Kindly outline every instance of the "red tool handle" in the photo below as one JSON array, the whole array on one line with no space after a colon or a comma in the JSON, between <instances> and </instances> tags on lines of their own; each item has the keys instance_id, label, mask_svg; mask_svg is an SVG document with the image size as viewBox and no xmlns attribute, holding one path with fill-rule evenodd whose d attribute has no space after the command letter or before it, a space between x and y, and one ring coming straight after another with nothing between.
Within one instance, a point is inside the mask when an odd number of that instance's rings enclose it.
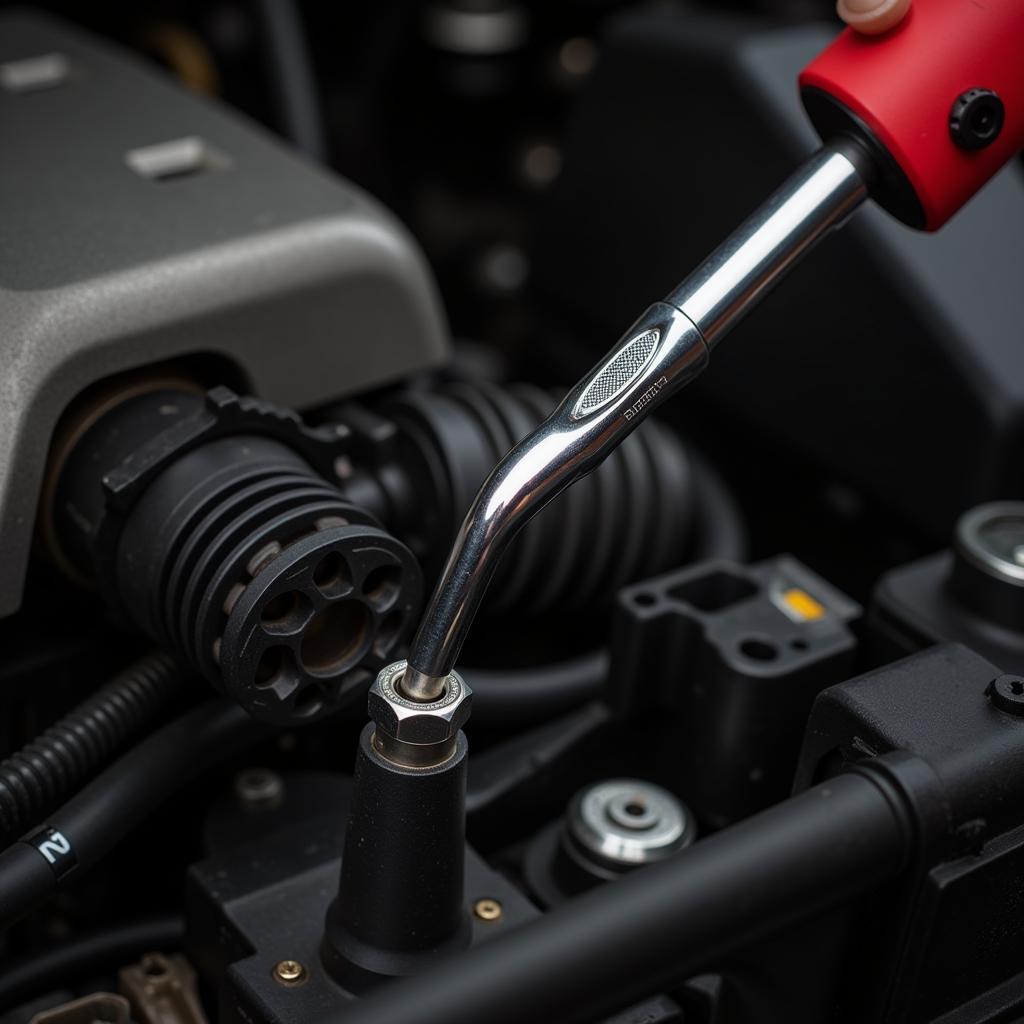
<instances>
[{"instance_id":1,"label":"red tool handle","mask_svg":"<svg viewBox=\"0 0 1024 1024\"><path fill-rule=\"evenodd\" d=\"M931 230L939 228L1018 151L1024 147L1024 0L916 0L902 23L880 36L866 37L848 28L801 73L800 82L805 105L818 131L827 136L841 130L859 136L879 159L881 184L876 199L910 225Z\"/></svg>"}]
</instances>

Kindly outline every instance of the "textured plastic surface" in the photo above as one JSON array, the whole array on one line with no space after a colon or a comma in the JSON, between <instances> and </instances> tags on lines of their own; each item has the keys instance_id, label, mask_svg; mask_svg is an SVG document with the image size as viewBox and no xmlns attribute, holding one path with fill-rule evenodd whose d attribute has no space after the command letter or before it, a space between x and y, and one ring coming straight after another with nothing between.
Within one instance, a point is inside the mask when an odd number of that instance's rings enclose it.
<instances>
[{"instance_id":1,"label":"textured plastic surface","mask_svg":"<svg viewBox=\"0 0 1024 1024\"><path fill-rule=\"evenodd\" d=\"M804 720L818 692L852 672L856 643L849 626L860 617L860 607L793 558L780 556L747 567L725 561L703 562L620 590L613 628L609 697L617 712L645 718L673 718L671 737L675 787L701 821L719 828L746 817L782 799L790 789ZM793 595L808 603L802 612Z\"/></svg>"},{"instance_id":2,"label":"textured plastic surface","mask_svg":"<svg viewBox=\"0 0 1024 1024\"><path fill-rule=\"evenodd\" d=\"M374 743L375 724L367 723L360 738L337 897L330 906L321 956L326 969L339 983L356 991L384 978L419 972L443 957L463 951L472 940L472 916L465 902L465 824L464 809L468 747L464 734L459 732L453 754L441 764L413 769L394 765L379 753Z\"/></svg>"},{"instance_id":3,"label":"textured plastic surface","mask_svg":"<svg viewBox=\"0 0 1024 1024\"><path fill-rule=\"evenodd\" d=\"M888 659L900 657L934 644L951 641L965 644L1005 672L1024 673L1024 620L1016 629L1001 625L958 600L949 585L954 565L954 555L947 550L896 568L882 576L874 591L869 618L871 642L876 656Z\"/></svg>"},{"instance_id":4,"label":"textured plastic surface","mask_svg":"<svg viewBox=\"0 0 1024 1024\"><path fill-rule=\"evenodd\" d=\"M186 354L215 353L230 360L254 393L289 406L307 406L395 379L444 358L447 342L435 290L420 253L395 218L353 187L305 162L235 114L183 92L152 69L46 17L13 13L0 18L0 176L4 233L11 242L0 253L0 533L5 544L0 569L0 616L16 609L20 599L46 451L55 423L69 401L87 385L109 374ZM12 90L10 64L52 54L62 55L66 75L48 88Z\"/></svg>"},{"instance_id":5,"label":"textured plastic surface","mask_svg":"<svg viewBox=\"0 0 1024 1024\"><path fill-rule=\"evenodd\" d=\"M290 1024L344 1014L353 1004L352 995L333 981L320 960L327 906L338 885L346 821L352 796L350 779L341 776L304 772L286 776L288 798L279 809L246 815L223 803L207 825L217 840L212 858L192 867L187 881L188 955L212 992L217 992L220 1024ZM499 901L504 909L500 921L484 921L469 915L472 945L491 941L537 916L537 911L508 879L493 870L469 847L465 847L464 908L485 897ZM282 985L273 978L274 964L285 958L295 958L310 968L307 982L294 988Z\"/></svg>"},{"instance_id":6,"label":"textured plastic surface","mask_svg":"<svg viewBox=\"0 0 1024 1024\"><path fill-rule=\"evenodd\" d=\"M1000 710L988 695L989 683L1001 673L995 665L959 644L944 644L832 687L818 696L809 721L796 782L798 791L838 772L843 766L902 749L929 765L939 785L949 838L931 856L946 863L924 870L911 899L896 898L892 890L865 908L866 927L861 942L851 941L848 948L861 951L855 978L861 997L871 1002L842 1020L975 1022L1020 1019L1022 999L1019 971L1024 922L1019 909L1024 895L1022 810L1024 806L1024 720ZM1016 1012L996 1013L1012 1003Z\"/></svg>"},{"instance_id":7,"label":"textured plastic surface","mask_svg":"<svg viewBox=\"0 0 1024 1024\"><path fill-rule=\"evenodd\" d=\"M879 36L867 37L847 29L800 74L800 87L823 90L861 119L894 158L910 182L924 210L927 230L937 230L1024 145L1024 5L1018 0L986 0L985 4L958 0L920 0L899 26ZM1003 101L1006 122L996 138L987 147L969 152L955 143L949 131L950 112L958 96L974 87L993 90Z\"/></svg>"}]
</instances>

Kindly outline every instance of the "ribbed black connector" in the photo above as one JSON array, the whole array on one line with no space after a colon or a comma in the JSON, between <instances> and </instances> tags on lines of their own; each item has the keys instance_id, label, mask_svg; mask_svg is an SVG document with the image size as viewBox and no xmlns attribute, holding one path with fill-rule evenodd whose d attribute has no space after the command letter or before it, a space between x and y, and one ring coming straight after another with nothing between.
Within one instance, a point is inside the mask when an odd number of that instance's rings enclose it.
<instances>
[{"instance_id":1,"label":"ribbed black connector","mask_svg":"<svg viewBox=\"0 0 1024 1024\"><path fill-rule=\"evenodd\" d=\"M336 461L343 453L344 436L335 429L308 429L293 412L219 388L204 396L165 388L128 397L85 426L59 472L54 518L62 555L82 577L93 577L110 603L139 628L245 707L255 717L281 725L331 714L362 692L411 628L422 590L420 570L408 548L381 528L372 514L344 497L334 482Z\"/></svg>"},{"instance_id":2,"label":"ribbed black connector","mask_svg":"<svg viewBox=\"0 0 1024 1024\"><path fill-rule=\"evenodd\" d=\"M293 451L275 439L243 435L218 439L181 456L148 487L124 522L115 562L118 599L145 631L176 651L260 717L307 719L334 709L366 683L388 658L419 597L418 571L402 544L377 527L369 514L346 501Z\"/></svg>"},{"instance_id":3,"label":"ribbed black connector","mask_svg":"<svg viewBox=\"0 0 1024 1024\"><path fill-rule=\"evenodd\" d=\"M19 751L0 763L0 844L7 845L35 825L162 718L180 700L187 687L188 673L167 653L153 652L134 663Z\"/></svg>"}]
</instances>

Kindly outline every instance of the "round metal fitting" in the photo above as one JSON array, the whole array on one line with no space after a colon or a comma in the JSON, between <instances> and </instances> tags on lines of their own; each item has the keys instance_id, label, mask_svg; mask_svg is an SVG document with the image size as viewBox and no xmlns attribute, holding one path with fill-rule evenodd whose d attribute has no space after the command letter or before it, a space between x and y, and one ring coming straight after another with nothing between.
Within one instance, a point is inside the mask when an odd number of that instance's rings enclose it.
<instances>
[{"instance_id":1,"label":"round metal fitting","mask_svg":"<svg viewBox=\"0 0 1024 1024\"><path fill-rule=\"evenodd\" d=\"M949 128L952 139L961 148L968 150L978 150L986 147L996 140L1002 129L1005 117L1004 103L995 92L986 88L972 88L961 94L954 102L950 111Z\"/></svg>"},{"instance_id":2,"label":"round metal fitting","mask_svg":"<svg viewBox=\"0 0 1024 1024\"><path fill-rule=\"evenodd\" d=\"M379 672L368 693L368 711L376 727L376 747L385 756L400 763L412 766L435 764L450 755L457 734L470 717L472 691L454 670L446 676L441 696L433 702L418 702L406 697L401 690L401 681L408 664L403 660L386 666Z\"/></svg>"},{"instance_id":3,"label":"round metal fitting","mask_svg":"<svg viewBox=\"0 0 1024 1024\"><path fill-rule=\"evenodd\" d=\"M1003 712L1017 716L1024 716L1024 677L1015 675L1003 675L992 681L987 692L993 705Z\"/></svg>"},{"instance_id":4,"label":"round metal fitting","mask_svg":"<svg viewBox=\"0 0 1024 1024\"><path fill-rule=\"evenodd\" d=\"M982 504L965 513L958 522L956 533L956 547L959 555L987 575L997 580L1019 586L1024 586L1024 501L1002 501Z\"/></svg>"},{"instance_id":5,"label":"round metal fitting","mask_svg":"<svg viewBox=\"0 0 1024 1024\"><path fill-rule=\"evenodd\" d=\"M696 834L695 822L689 810L671 793L651 783L633 779L616 779L600 782L579 792L571 802L566 820L567 839L577 851L589 860L617 872L625 871L663 859L693 842Z\"/></svg>"}]
</instances>

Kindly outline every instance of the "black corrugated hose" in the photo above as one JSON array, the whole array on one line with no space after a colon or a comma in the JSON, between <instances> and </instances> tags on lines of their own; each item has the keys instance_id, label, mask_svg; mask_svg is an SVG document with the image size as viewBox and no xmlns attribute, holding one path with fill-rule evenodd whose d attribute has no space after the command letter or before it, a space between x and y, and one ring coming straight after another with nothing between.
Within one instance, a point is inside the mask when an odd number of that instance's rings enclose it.
<instances>
[{"instance_id":1,"label":"black corrugated hose","mask_svg":"<svg viewBox=\"0 0 1024 1024\"><path fill-rule=\"evenodd\" d=\"M0 931L7 928L46 902L67 883L76 881L104 858L117 843L183 787L256 741L274 734L271 728L254 720L230 700L221 698L201 703L151 734L103 771L73 797L48 816L45 827L0 852Z\"/></svg>"},{"instance_id":2,"label":"black corrugated hose","mask_svg":"<svg viewBox=\"0 0 1024 1024\"><path fill-rule=\"evenodd\" d=\"M22 749L0 763L0 848L7 846L85 784L120 753L163 720L186 693L190 674L165 653L157 650L136 661Z\"/></svg>"}]
</instances>

